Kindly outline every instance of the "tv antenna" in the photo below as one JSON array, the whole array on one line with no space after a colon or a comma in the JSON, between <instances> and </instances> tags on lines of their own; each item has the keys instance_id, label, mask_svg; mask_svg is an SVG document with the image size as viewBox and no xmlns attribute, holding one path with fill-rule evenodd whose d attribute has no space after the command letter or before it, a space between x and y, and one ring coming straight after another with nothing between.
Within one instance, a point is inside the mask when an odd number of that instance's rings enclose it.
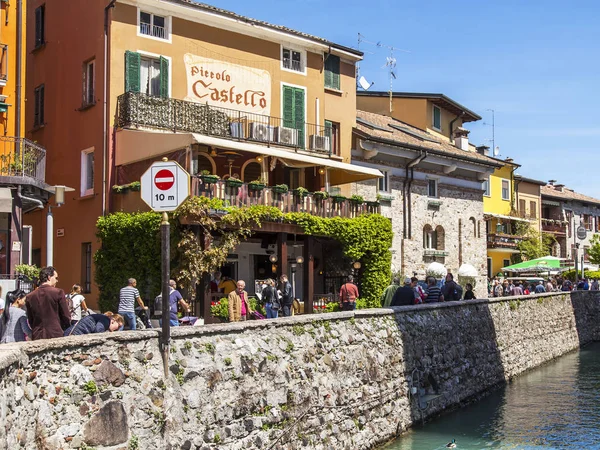
<instances>
[{"instance_id":1,"label":"tv antenna","mask_svg":"<svg viewBox=\"0 0 600 450\"><path fill-rule=\"evenodd\" d=\"M486 109L486 111L491 111L492 115L492 125L491 123L492 129L492 140L491 138L492 145L492 149L494 156L500 155L499 154L499 152L500 148L495 146L495 110L493 109ZM485 123L482 124L485 125L489 126L491 124L483 122Z\"/></svg>"},{"instance_id":2,"label":"tv antenna","mask_svg":"<svg viewBox=\"0 0 600 450\"><path fill-rule=\"evenodd\" d=\"M374 82L369 83L365 77L360 75L360 61L358 61L356 65L356 73L357 85L365 91L369 89L374 83ZM359 31L358 36L358 45L357 47L360 52L361 42L365 42L369 43L371 42L365 41L364 37ZM363 50L363 53L373 54L372 52L368 52Z\"/></svg>"}]
</instances>

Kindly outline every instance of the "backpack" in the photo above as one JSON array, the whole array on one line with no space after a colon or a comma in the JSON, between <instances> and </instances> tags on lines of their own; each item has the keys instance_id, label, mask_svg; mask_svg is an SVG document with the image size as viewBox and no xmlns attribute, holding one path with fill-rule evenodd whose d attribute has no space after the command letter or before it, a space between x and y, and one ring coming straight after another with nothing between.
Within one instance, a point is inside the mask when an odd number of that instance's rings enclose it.
<instances>
[{"instance_id":1,"label":"backpack","mask_svg":"<svg viewBox=\"0 0 600 450\"><path fill-rule=\"evenodd\" d=\"M453 283L456 285L455 286L453 293L453 300L461 300L463 295L463 288L457 283Z\"/></svg>"},{"instance_id":2,"label":"backpack","mask_svg":"<svg viewBox=\"0 0 600 450\"><path fill-rule=\"evenodd\" d=\"M73 299L77 294L68 294L67 297L67 302L70 314L73 314L75 309L76 309L74 305Z\"/></svg>"}]
</instances>

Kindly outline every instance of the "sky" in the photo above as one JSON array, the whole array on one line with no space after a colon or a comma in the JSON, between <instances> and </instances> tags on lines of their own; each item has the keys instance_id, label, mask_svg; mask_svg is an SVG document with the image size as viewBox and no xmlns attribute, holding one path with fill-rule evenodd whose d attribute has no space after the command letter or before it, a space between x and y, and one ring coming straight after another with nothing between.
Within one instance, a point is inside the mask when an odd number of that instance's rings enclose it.
<instances>
[{"instance_id":1,"label":"sky","mask_svg":"<svg viewBox=\"0 0 600 450\"><path fill-rule=\"evenodd\" d=\"M600 198L600 183L596 182L600 161L598 146L600 127L598 84L600 68L600 2L584 0L562 1L550 0L464 0L457 2L438 0L419 1L389 0L253 0L213 0L211 4L247 16L318 36L348 47L358 48L358 32L367 40L359 46L366 55L360 65L360 74L374 84L372 90L389 91L389 76L385 66L390 46L399 49L394 52L397 63L394 91L442 93L480 115L483 120L465 125L471 130L470 143L492 147L492 109L494 113L495 146L500 147L500 158L510 157L523 166L516 173L544 181L554 179L579 192Z\"/></svg>"}]
</instances>

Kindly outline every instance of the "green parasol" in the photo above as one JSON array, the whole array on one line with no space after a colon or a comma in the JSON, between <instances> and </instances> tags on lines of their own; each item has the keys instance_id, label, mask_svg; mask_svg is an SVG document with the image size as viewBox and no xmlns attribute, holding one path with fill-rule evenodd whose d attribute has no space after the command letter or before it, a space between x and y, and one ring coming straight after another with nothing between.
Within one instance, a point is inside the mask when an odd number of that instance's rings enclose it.
<instances>
[{"instance_id":1,"label":"green parasol","mask_svg":"<svg viewBox=\"0 0 600 450\"><path fill-rule=\"evenodd\" d=\"M552 256L544 256L546 257L538 258L534 259L515 264L502 268L502 271L509 272L544 272L556 270L560 270L560 258Z\"/></svg>"}]
</instances>

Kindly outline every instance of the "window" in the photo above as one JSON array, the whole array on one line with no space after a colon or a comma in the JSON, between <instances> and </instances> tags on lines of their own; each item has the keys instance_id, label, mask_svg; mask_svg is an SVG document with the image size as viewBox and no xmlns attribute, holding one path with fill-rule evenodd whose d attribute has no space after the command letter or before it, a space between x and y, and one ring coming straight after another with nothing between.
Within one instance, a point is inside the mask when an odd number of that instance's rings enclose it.
<instances>
[{"instance_id":1,"label":"window","mask_svg":"<svg viewBox=\"0 0 600 450\"><path fill-rule=\"evenodd\" d=\"M507 267L511 265L511 263L510 259L503 259L503 266L501 267Z\"/></svg>"},{"instance_id":2,"label":"window","mask_svg":"<svg viewBox=\"0 0 600 450\"><path fill-rule=\"evenodd\" d=\"M96 104L95 93L95 60L91 60L83 64L83 85L82 106L88 106Z\"/></svg>"},{"instance_id":3,"label":"window","mask_svg":"<svg viewBox=\"0 0 600 450\"><path fill-rule=\"evenodd\" d=\"M80 196L86 196L94 194L94 149L92 148L81 152L81 183Z\"/></svg>"},{"instance_id":4,"label":"window","mask_svg":"<svg viewBox=\"0 0 600 450\"><path fill-rule=\"evenodd\" d=\"M35 9L35 48L42 46L45 42L45 5L42 5Z\"/></svg>"},{"instance_id":5,"label":"window","mask_svg":"<svg viewBox=\"0 0 600 450\"><path fill-rule=\"evenodd\" d=\"M437 249L437 238L434 231L431 226L427 224L427 225L424 226L423 233L423 245L424 249Z\"/></svg>"},{"instance_id":6,"label":"window","mask_svg":"<svg viewBox=\"0 0 600 450\"><path fill-rule=\"evenodd\" d=\"M324 83L325 87L333 89L340 90L340 58L335 55L329 54L325 55L324 70Z\"/></svg>"},{"instance_id":7,"label":"window","mask_svg":"<svg viewBox=\"0 0 600 450\"><path fill-rule=\"evenodd\" d=\"M510 200L510 181L508 180L502 180L502 200Z\"/></svg>"},{"instance_id":8,"label":"window","mask_svg":"<svg viewBox=\"0 0 600 450\"><path fill-rule=\"evenodd\" d=\"M92 246L91 242L87 242L82 244L81 249L82 255L81 278L83 293L91 293L92 271Z\"/></svg>"},{"instance_id":9,"label":"window","mask_svg":"<svg viewBox=\"0 0 600 450\"><path fill-rule=\"evenodd\" d=\"M339 132L340 124L327 120L325 120L325 133L329 138L329 147L331 154L340 156L340 145L339 138L340 134Z\"/></svg>"},{"instance_id":10,"label":"window","mask_svg":"<svg viewBox=\"0 0 600 450\"><path fill-rule=\"evenodd\" d=\"M533 201L530 201L530 209L529 216L530 218L535 219L537 218L537 202Z\"/></svg>"},{"instance_id":11,"label":"window","mask_svg":"<svg viewBox=\"0 0 600 450\"><path fill-rule=\"evenodd\" d=\"M445 233L444 228L440 225L438 225L435 230L436 246L435 248L438 250L445 250Z\"/></svg>"},{"instance_id":12,"label":"window","mask_svg":"<svg viewBox=\"0 0 600 450\"><path fill-rule=\"evenodd\" d=\"M490 178L489 175L487 179L483 181L482 186L483 191L484 191L483 195L489 197L490 197L491 188L490 179Z\"/></svg>"},{"instance_id":13,"label":"window","mask_svg":"<svg viewBox=\"0 0 600 450\"><path fill-rule=\"evenodd\" d=\"M492 278L492 258L487 258L487 274L488 278Z\"/></svg>"},{"instance_id":14,"label":"window","mask_svg":"<svg viewBox=\"0 0 600 450\"><path fill-rule=\"evenodd\" d=\"M526 213L526 201L522 199L520 199L519 202L519 210L518 212L520 217L521 217L525 218L527 214Z\"/></svg>"},{"instance_id":15,"label":"window","mask_svg":"<svg viewBox=\"0 0 600 450\"><path fill-rule=\"evenodd\" d=\"M305 73L305 62L306 56L305 52L282 47L282 68L288 70L296 72Z\"/></svg>"},{"instance_id":16,"label":"window","mask_svg":"<svg viewBox=\"0 0 600 450\"><path fill-rule=\"evenodd\" d=\"M305 145L305 89L284 85L282 86L283 109L283 126L290 128L294 128L298 130L298 146L303 149Z\"/></svg>"},{"instance_id":17,"label":"window","mask_svg":"<svg viewBox=\"0 0 600 450\"><path fill-rule=\"evenodd\" d=\"M125 66L125 92L140 92L152 96L159 96L165 98L169 98L169 60L162 56L158 58L147 57L135 52L126 51L125 56L126 63Z\"/></svg>"},{"instance_id":18,"label":"window","mask_svg":"<svg viewBox=\"0 0 600 450\"><path fill-rule=\"evenodd\" d=\"M586 230L591 231L592 229L593 220L591 215L585 214L583 216L583 222L586 229Z\"/></svg>"},{"instance_id":19,"label":"window","mask_svg":"<svg viewBox=\"0 0 600 450\"><path fill-rule=\"evenodd\" d=\"M441 131L442 127L441 122L441 109L437 106L433 105L433 128L436 130Z\"/></svg>"},{"instance_id":20,"label":"window","mask_svg":"<svg viewBox=\"0 0 600 450\"><path fill-rule=\"evenodd\" d=\"M434 197L434 198L438 197L438 192L437 180L435 179L428 179L427 183L428 185L428 196L430 197Z\"/></svg>"},{"instance_id":21,"label":"window","mask_svg":"<svg viewBox=\"0 0 600 450\"><path fill-rule=\"evenodd\" d=\"M378 180L378 191L381 192L385 193L389 193L391 192L390 185L390 171L386 170L380 170L384 176L380 178Z\"/></svg>"},{"instance_id":22,"label":"window","mask_svg":"<svg viewBox=\"0 0 600 450\"><path fill-rule=\"evenodd\" d=\"M169 39L169 32L167 24L168 22L168 18L141 11L139 13L139 34L165 40Z\"/></svg>"},{"instance_id":23,"label":"window","mask_svg":"<svg viewBox=\"0 0 600 450\"><path fill-rule=\"evenodd\" d=\"M45 89L43 84L34 89L34 127L39 127L44 125L44 93Z\"/></svg>"}]
</instances>

